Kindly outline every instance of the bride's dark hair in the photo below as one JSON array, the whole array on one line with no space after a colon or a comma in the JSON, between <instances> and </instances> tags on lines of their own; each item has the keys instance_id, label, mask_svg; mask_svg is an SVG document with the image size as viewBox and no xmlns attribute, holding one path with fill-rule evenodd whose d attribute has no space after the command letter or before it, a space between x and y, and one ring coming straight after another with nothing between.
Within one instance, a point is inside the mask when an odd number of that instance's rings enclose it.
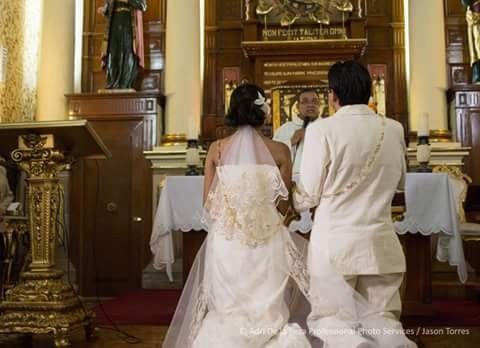
<instances>
[{"instance_id":1,"label":"bride's dark hair","mask_svg":"<svg viewBox=\"0 0 480 348\"><path fill-rule=\"evenodd\" d=\"M253 127L261 126L264 122L266 117L265 113L260 106L255 104L255 100L259 98L258 92L265 98L265 94L263 89L253 84L244 83L236 88L233 92L231 96L228 112L225 118L225 125L234 128L246 125L249 125Z\"/></svg>"}]
</instances>

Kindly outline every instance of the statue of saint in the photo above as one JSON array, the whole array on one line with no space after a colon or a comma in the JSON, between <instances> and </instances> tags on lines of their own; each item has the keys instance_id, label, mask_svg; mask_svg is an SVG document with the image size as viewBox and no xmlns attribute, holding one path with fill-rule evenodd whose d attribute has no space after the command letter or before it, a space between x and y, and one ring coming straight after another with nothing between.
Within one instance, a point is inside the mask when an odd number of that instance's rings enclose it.
<instances>
[{"instance_id":1,"label":"statue of saint","mask_svg":"<svg viewBox=\"0 0 480 348\"><path fill-rule=\"evenodd\" d=\"M463 5L467 7L466 15L468 40L470 56L470 63L472 67L472 83L476 84L480 83L480 0L461 0Z\"/></svg>"},{"instance_id":2,"label":"statue of saint","mask_svg":"<svg viewBox=\"0 0 480 348\"><path fill-rule=\"evenodd\" d=\"M377 85L377 113L380 115L386 116L386 105L385 84L385 78L382 74L379 78Z\"/></svg>"},{"instance_id":3,"label":"statue of saint","mask_svg":"<svg viewBox=\"0 0 480 348\"><path fill-rule=\"evenodd\" d=\"M146 0L105 0L105 4L97 10L107 18L107 23L105 31L104 40L102 44L102 67L106 72L106 89L131 89L136 79L139 67L144 67L143 36L143 12L146 11Z\"/></svg>"}]
</instances>

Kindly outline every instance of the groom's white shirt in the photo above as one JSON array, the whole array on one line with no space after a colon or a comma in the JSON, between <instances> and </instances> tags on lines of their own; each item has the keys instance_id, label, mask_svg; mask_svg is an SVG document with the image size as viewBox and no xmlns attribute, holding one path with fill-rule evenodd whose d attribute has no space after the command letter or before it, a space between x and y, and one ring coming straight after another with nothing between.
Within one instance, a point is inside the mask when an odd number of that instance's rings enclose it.
<instances>
[{"instance_id":1,"label":"groom's white shirt","mask_svg":"<svg viewBox=\"0 0 480 348\"><path fill-rule=\"evenodd\" d=\"M405 271L405 258L391 219L391 203L397 188L403 189L406 169L405 158L405 146L401 124L391 119L386 119L384 141L370 175L355 188L340 195L331 197L320 197L338 191L358 178L380 137L382 125L381 119L367 105L352 105L343 107L334 115L325 119L320 119L310 124L306 132L300 176L300 182L304 193L295 192L294 197L296 208L302 210L317 206L310 241L309 266L315 268L315 254L324 253L339 272L345 275L393 273Z\"/></svg>"}]
</instances>

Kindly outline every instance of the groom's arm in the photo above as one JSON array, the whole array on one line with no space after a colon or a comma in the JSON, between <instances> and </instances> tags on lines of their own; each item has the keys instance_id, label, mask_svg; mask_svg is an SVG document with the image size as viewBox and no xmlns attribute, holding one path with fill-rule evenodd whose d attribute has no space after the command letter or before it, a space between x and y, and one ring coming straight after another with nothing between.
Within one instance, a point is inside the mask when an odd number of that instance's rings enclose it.
<instances>
[{"instance_id":1,"label":"groom's arm","mask_svg":"<svg viewBox=\"0 0 480 348\"><path fill-rule=\"evenodd\" d=\"M307 129L305 138L300 171L300 181L293 195L295 210L302 211L315 207L319 204L325 181L327 174L327 168L330 162L330 152L325 135L317 124L313 124Z\"/></svg>"}]
</instances>

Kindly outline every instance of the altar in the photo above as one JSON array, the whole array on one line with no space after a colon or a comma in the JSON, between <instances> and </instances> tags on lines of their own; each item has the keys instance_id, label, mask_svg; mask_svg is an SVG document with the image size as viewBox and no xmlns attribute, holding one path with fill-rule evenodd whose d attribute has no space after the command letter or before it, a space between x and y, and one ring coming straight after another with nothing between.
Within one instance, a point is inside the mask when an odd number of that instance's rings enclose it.
<instances>
[{"instance_id":1,"label":"altar","mask_svg":"<svg viewBox=\"0 0 480 348\"><path fill-rule=\"evenodd\" d=\"M467 268L464 256L462 240L458 226L458 220L455 205L454 191L447 173L407 173L405 194L406 210L404 219L393 224L402 241L407 261L407 271L404 298L406 309L411 308L411 313L425 312L420 304L430 304L432 295L431 274L432 257L431 252L431 237L437 234L436 259L457 267L459 281L465 283L467 279ZM153 264L156 269L166 271L170 281L173 281L172 266L175 260L173 241L173 233L183 232L183 257L184 276L187 275L196 253L206 235L202 221L203 176L171 176L166 178L155 216L150 245L153 256ZM308 212L303 214L300 221L293 222L289 227L290 232L308 233L312 225L312 216Z\"/></svg>"}]
</instances>

